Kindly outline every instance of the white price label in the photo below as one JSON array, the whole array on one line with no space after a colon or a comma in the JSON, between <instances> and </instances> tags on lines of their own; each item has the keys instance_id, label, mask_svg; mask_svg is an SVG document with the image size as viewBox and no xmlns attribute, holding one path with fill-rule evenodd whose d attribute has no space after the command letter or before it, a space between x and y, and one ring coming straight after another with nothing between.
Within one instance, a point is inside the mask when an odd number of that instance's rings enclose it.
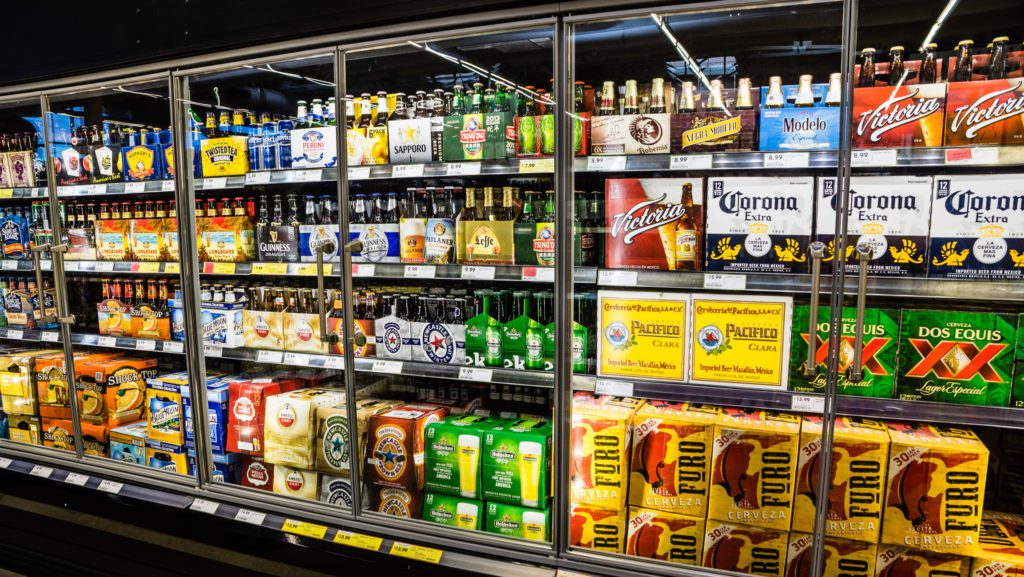
<instances>
[{"instance_id":1,"label":"white price label","mask_svg":"<svg viewBox=\"0 0 1024 577\"><path fill-rule=\"evenodd\" d=\"M481 171L481 163L477 162L454 162L452 163L446 163L446 174L450 176L467 175L478 175Z\"/></svg>"},{"instance_id":2,"label":"white price label","mask_svg":"<svg viewBox=\"0 0 1024 577\"><path fill-rule=\"evenodd\" d=\"M97 346L108 347L117 347L117 342L116 337L98 337L97 342Z\"/></svg>"},{"instance_id":3,"label":"white price label","mask_svg":"<svg viewBox=\"0 0 1024 577\"><path fill-rule=\"evenodd\" d=\"M146 183L144 182L125 182L124 193L141 193L145 191Z\"/></svg>"},{"instance_id":4,"label":"white price label","mask_svg":"<svg viewBox=\"0 0 1024 577\"><path fill-rule=\"evenodd\" d=\"M809 152L790 152L786 153L766 153L764 156L764 168L804 168L809 166L809 162L810 156Z\"/></svg>"},{"instance_id":5,"label":"white price label","mask_svg":"<svg viewBox=\"0 0 1024 577\"><path fill-rule=\"evenodd\" d=\"M493 374L493 370L473 367L460 367L459 376L459 380L469 380L483 382L491 382Z\"/></svg>"},{"instance_id":6,"label":"white price label","mask_svg":"<svg viewBox=\"0 0 1024 577\"><path fill-rule=\"evenodd\" d=\"M353 263L352 266L352 273L353 277L373 277L375 274L375 264Z\"/></svg>"},{"instance_id":7,"label":"white price label","mask_svg":"<svg viewBox=\"0 0 1024 577\"><path fill-rule=\"evenodd\" d=\"M824 413L824 397L815 395L793 395L791 401L791 410L800 412L819 413Z\"/></svg>"},{"instance_id":8,"label":"white price label","mask_svg":"<svg viewBox=\"0 0 1024 577\"><path fill-rule=\"evenodd\" d=\"M554 267L524 267L522 270L521 280L525 281L544 282L554 282Z\"/></svg>"},{"instance_id":9,"label":"white price label","mask_svg":"<svg viewBox=\"0 0 1024 577\"><path fill-rule=\"evenodd\" d=\"M223 348L219 346L215 345L204 345L204 356L207 357L218 358L223 356Z\"/></svg>"},{"instance_id":10,"label":"white price label","mask_svg":"<svg viewBox=\"0 0 1024 577\"><path fill-rule=\"evenodd\" d=\"M270 182L271 178L271 173L268 171L262 171L260 172L250 172L245 175L245 185L266 184Z\"/></svg>"},{"instance_id":11,"label":"white price label","mask_svg":"<svg viewBox=\"0 0 1024 577\"><path fill-rule=\"evenodd\" d=\"M152 351L156 349L156 341L147 339L141 339L136 341L135 346L136 350L147 350Z\"/></svg>"},{"instance_id":12,"label":"white price label","mask_svg":"<svg viewBox=\"0 0 1024 577\"><path fill-rule=\"evenodd\" d=\"M746 290L746 276L737 274L705 273L703 287L706 289L742 290Z\"/></svg>"},{"instance_id":13,"label":"white price label","mask_svg":"<svg viewBox=\"0 0 1024 577\"><path fill-rule=\"evenodd\" d=\"M11 339L16 339L20 340L24 338L24 334L23 330L13 330L9 329L7 332L7 337Z\"/></svg>"},{"instance_id":14,"label":"white price label","mask_svg":"<svg viewBox=\"0 0 1024 577\"><path fill-rule=\"evenodd\" d=\"M629 270L600 270L598 273L598 284L612 286L636 286L638 281L638 272Z\"/></svg>"},{"instance_id":15,"label":"white price label","mask_svg":"<svg viewBox=\"0 0 1024 577\"><path fill-rule=\"evenodd\" d=\"M219 507L219 503L203 499L195 498L189 507L190 509L199 512L209 514L215 514Z\"/></svg>"},{"instance_id":16,"label":"white price label","mask_svg":"<svg viewBox=\"0 0 1024 577\"><path fill-rule=\"evenodd\" d=\"M114 263L111 261L99 261L95 263L94 270L98 272L109 272L113 271L114 267Z\"/></svg>"},{"instance_id":17,"label":"white price label","mask_svg":"<svg viewBox=\"0 0 1024 577\"><path fill-rule=\"evenodd\" d=\"M46 271L51 271L53 267L53 264L52 260L41 260L40 263L41 270Z\"/></svg>"},{"instance_id":18,"label":"white price label","mask_svg":"<svg viewBox=\"0 0 1024 577\"><path fill-rule=\"evenodd\" d=\"M0 262L0 269L5 270L18 270L18 260L4 260Z\"/></svg>"},{"instance_id":19,"label":"white price label","mask_svg":"<svg viewBox=\"0 0 1024 577\"><path fill-rule=\"evenodd\" d=\"M344 369L344 361L343 357L337 356L332 356L325 357L325 362L324 364L325 368L340 369Z\"/></svg>"},{"instance_id":20,"label":"white price label","mask_svg":"<svg viewBox=\"0 0 1024 577\"><path fill-rule=\"evenodd\" d=\"M98 490L113 494L119 494L123 488L123 484L115 481L107 480L102 480L99 484L97 488Z\"/></svg>"},{"instance_id":21,"label":"white price label","mask_svg":"<svg viewBox=\"0 0 1024 577\"><path fill-rule=\"evenodd\" d=\"M0 469L7 469L13 462L12 460L8 458L4 458L0 457Z\"/></svg>"},{"instance_id":22,"label":"white price label","mask_svg":"<svg viewBox=\"0 0 1024 577\"><path fill-rule=\"evenodd\" d=\"M364 180L370 177L370 166L364 166L362 167L352 167L348 168L348 180Z\"/></svg>"},{"instance_id":23,"label":"white price label","mask_svg":"<svg viewBox=\"0 0 1024 577\"><path fill-rule=\"evenodd\" d=\"M407 278L435 278L436 272L436 268L431 265L406 265L404 268L404 276Z\"/></svg>"},{"instance_id":24,"label":"white price label","mask_svg":"<svg viewBox=\"0 0 1024 577\"><path fill-rule=\"evenodd\" d=\"M68 474L64 481L65 483L78 486L85 486L90 478L89 476L73 472Z\"/></svg>"},{"instance_id":25,"label":"white price label","mask_svg":"<svg viewBox=\"0 0 1024 577\"><path fill-rule=\"evenodd\" d=\"M265 514L263 513L245 509L239 509L235 517L235 520L255 525L261 525L265 518Z\"/></svg>"},{"instance_id":26,"label":"white price label","mask_svg":"<svg viewBox=\"0 0 1024 577\"><path fill-rule=\"evenodd\" d=\"M85 194L100 195L106 193L107 189L107 184L96 184L92 185L83 187Z\"/></svg>"},{"instance_id":27,"label":"white price label","mask_svg":"<svg viewBox=\"0 0 1024 577\"><path fill-rule=\"evenodd\" d=\"M161 191L167 192L175 189L175 180L163 180L161 186Z\"/></svg>"},{"instance_id":28,"label":"white price label","mask_svg":"<svg viewBox=\"0 0 1024 577\"><path fill-rule=\"evenodd\" d=\"M396 178L417 177L423 176L424 170L424 164L401 164L392 166L392 177ZM453 165L449 164L449 168Z\"/></svg>"},{"instance_id":29,"label":"white price label","mask_svg":"<svg viewBox=\"0 0 1024 577\"><path fill-rule=\"evenodd\" d=\"M870 167L893 166L897 164L897 149L865 149L863 150L854 150L851 154L851 165L857 167Z\"/></svg>"},{"instance_id":30,"label":"white price label","mask_svg":"<svg viewBox=\"0 0 1024 577\"><path fill-rule=\"evenodd\" d=\"M80 268L79 263L74 261L64 262L64 267L66 271L78 271Z\"/></svg>"},{"instance_id":31,"label":"white price label","mask_svg":"<svg viewBox=\"0 0 1024 577\"><path fill-rule=\"evenodd\" d=\"M259 350L256 357L257 362L270 363L281 363L283 359L283 353L280 351L273 351Z\"/></svg>"},{"instance_id":32,"label":"white price label","mask_svg":"<svg viewBox=\"0 0 1024 577\"><path fill-rule=\"evenodd\" d=\"M626 169L627 156L588 156L587 163L587 171L622 171Z\"/></svg>"},{"instance_id":33,"label":"white price label","mask_svg":"<svg viewBox=\"0 0 1024 577\"><path fill-rule=\"evenodd\" d=\"M216 178L206 178L202 179L200 188L205 190L212 189L222 189L226 187L227 181L227 177L220 177Z\"/></svg>"},{"instance_id":34,"label":"white price label","mask_svg":"<svg viewBox=\"0 0 1024 577\"><path fill-rule=\"evenodd\" d=\"M283 360L284 364L296 366L309 366L310 359L310 355L306 354L289 352L284 354Z\"/></svg>"},{"instance_id":35,"label":"white price label","mask_svg":"<svg viewBox=\"0 0 1024 577\"><path fill-rule=\"evenodd\" d=\"M616 397L631 397L634 393L634 384L630 382L611 380L599 379L595 381L595 394L602 395L608 395Z\"/></svg>"},{"instance_id":36,"label":"white price label","mask_svg":"<svg viewBox=\"0 0 1024 577\"><path fill-rule=\"evenodd\" d=\"M379 360L374 360L371 367L372 371L375 372L391 374L402 374L403 363L399 361Z\"/></svg>"},{"instance_id":37,"label":"white price label","mask_svg":"<svg viewBox=\"0 0 1024 577\"><path fill-rule=\"evenodd\" d=\"M713 165L713 155L709 154L694 154L690 155L675 155L670 157L670 170L694 170L711 169Z\"/></svg>"},{"instance_id":38,"label":"white price label","mask_svg":"<svg viewBox=\"0 0 1024 577\"><path fill-rule=\"evenodd\" d=\"M463 265L461 268L461 278L465 279L486 280L493 280L495 277L496 268L492 266Z\"/></svg>"},{"instance_id":39,"label":"white price label","mask_svg":"<svg viewBox=\"0 0 1024 577\"><path fill-rule=\"evenodd\" d=\"M164 341L162 347L163 350L167 352L172 352L183 353L183 343L176 341Z\"/></svg>"},{"instance_id":40,"label":"white price label","mask_svg":"<svg viewBox=\"0 0 1024 577\"><path fill-rule=\"evenodd\" d=\"M322 169L314 169L312 170L297 170L292 172L292 182L319 182L322 178Z\"/></svg>"},{"instance_id":41,"label":"white price label","mask_svg":"<svg viewBox=\"0 0 1024 577\"><path fill-rule=\"evenodd\" d=\"M40 340L44 342L59 342L60 338L60 334L56 332L47 331L40 333Z\"/></svg>"},{"instance_id":42,"label":"white price label","mask_svg":"<svg viewBox=\"0 0 1024 577\"><path fill-rule=\"evenodd\" d=\"M972 147L970 148L963 148L949 149L945 150L945 164L950 165L967 165L994 164L998 162L999 158L999 147Z\"/></svg>"},{"instance_id":43,"label":"white price label","mask_svg":"<svg viewBox=\"0 0 1024 577\"><path fill-rule=\"evenodd\" d=\"M36 465L30 470L29 475L42 478L49 478L53 472L53 468L40 465Z\"/></svg>"}]
</instances>

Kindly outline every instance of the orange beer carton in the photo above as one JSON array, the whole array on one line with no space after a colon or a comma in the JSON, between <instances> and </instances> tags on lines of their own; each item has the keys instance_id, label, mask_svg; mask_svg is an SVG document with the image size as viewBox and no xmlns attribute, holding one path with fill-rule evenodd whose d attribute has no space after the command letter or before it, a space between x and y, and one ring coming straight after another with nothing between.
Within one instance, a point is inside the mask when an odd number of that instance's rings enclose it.
<instances>
[{"instance_id":1,"label":"orange beer carton","mask_svg":"<svg viewBox=\"0 0 1024 577\"><path fill-rule=\"evenodd\" d=\"M697 566L701 566L703 554L703 541L705 533L705 519L701 517L692 517L648 509L631 507L629 511L628 536L626 554L634 556L669 561L674 563Z\"/></svg>"},{"instance_id":2,"label":"orange beer carton","mask_svg":"<svg viewBox=\"0 0 1024 577\"><path fill-rule=\"evenodd\" d=\"M38 357L35 364L35 378L39 403L40 416L45 418L62 419L71 419L71 409L69 399L71 389L64 366L64 356L62 352ZM79 351L74 353L75 373L80 375L84 364L118 357L121 353L96 353Z\"/></svg>"},{"instance_id":3,"label":"orange beer carton","mask_svg":"<svg viewBox=\"0 0 1024 577\"><path fill-rule=\"evenodd\" d=\"M822 418L818 416L803 416L792 525L792 531L813 533L816 505L827 503L829 508L826 527L826 536L876 543L879 539L890 441L886 425L880 421L850 417L836 417L831 468L830 490L823 503L817 493L822 467L820 458L822 425Z\"/></svg>"},{"instance_id":4,"label":"orange beer carton","mask_svg":"<svg viewBox=\"0 0 1024 577\"><path fill-rule=\"evenodd\" d=\"M707 512L708 480L711 462L715 426L721 410L715 406L656 400L649 400L635 413L629 488L629 505L695 517L705 517Z\"/></svg>"},{"instance_id":5,"label":"orange beer carton","mask_svg":"<svg viewBox=\"0 0 1024 577\"><path fill-rule=\"evenodd\" d=\"M879 544L875 565L875 577L967 577L970 571L971 559L957 555L938 553L894 545Z\"/></svg>"},{"instance_id":6,"label":"orange beer carton","mask_svg":"<svg viewBox=\"0 0 1024 577\"><path fill-rule=\"evenodd\" d=\"M989 452L974 432L966 428L916 424L888 423L891 444L881 542L937 552L972 556L977 554Z\"/></svg>"},{"instance_id":7,"label":"orange beer carton","mask_svg":"<svg viewBox=\"0 0 1024 577\"><path fill-rule=\"evenodd\" d=\"M729 523L707 519L703 545L703 567L769 577L783 577L786 567L789 533L785 531L761 528L739 524Z\"/></svg>"},{"instance_id":8,"label":"orange beer carton","mask_svg":"<svg viewBox=\"0 0 1024 577\"><path fill-rule=\"evenodd\" d=\"M83 420L95 423L104 423L112 427L143 419L145 412L146 380L156 376L157 358L145 359L116 358L93 362L83 363L80 367L76 366L76 377L80 412Z\"/></svg>"},{"instance_id":9,"label":"orange beer carton","mask_svg":"<svg viewBox=\"0 0 1024 577\"><path fill-rule=\"evenodd\" d=\"M800 418L795 415L773 411L724 408L715 433L708 514L708 518L731 523L739 523L771 529L786 531L790 530L800 438Z\"/></svg>"},{"instance_id":10,"label":"orange beer carton","mask_svg":"<svg viewBox=\"0 0 1024 577\"><path fill-rule=\"evenodd\" d=\"M979 542L979 552L972 561L971 577L1018 577L1024 573L1024 539L1021 534L1024 529L1024 516L997 512L985 511L982 518Z\"/></svg>"},{"instance_id":11,"label":"orange beer carton","mask_svg":"<svg viewBox=\"0 0 1024 577\"><path fill-rule=\"evenodd\" d=\"M572 418L570 474L572 490L572 503L576 505L587 505L619 511L626 506L628 490L631 439L634 414L643 402L638 399L576 392L573 399Z\"/></svg>"},{"instance_id":12,"label":"orange beer carton","mask_svg":"<svg viewBox=\"0 0 1024 577\"><path fill-rule=\"evenodd\" d=\"M427 404L410 404L402 405L370 417L368 427L368 443L365 449L366 459L366 483L385 487L414 490L421 501L423 496L419 493L424 488L424 428L431 423L438 422L448 414L448 408ZM414 517L418 517L422 509L418 509Z\"/></svg>"},{"instance_id":13,"label":"orange beer carton","mask_svg":"<svg viewBox=\"0 0 1024 577\"><path fill-rule=\"evenodd\" d=\"M75 451L76 442L72 421L68 419L58 419L42 418L42 438L44 446L69 451ZM109 445L109 432L105 425L82 422L81 425L83 441L83 450L86 455L99 456L107 456Z\"/></svg>"},{"instance_id":14,"label":"orange beer carton","mask_svg":"<svg viewBox=\"0 0 1024 577\"><path fill-rule=\"evenodd\" d=\"M570 531L570 545L601 551L620 554L625 552L626 536L625 530L627 518L627 510L611 510L583 505L576 505L571 508Z\"/></svg>"},{"instance_id":15,"label":"orange beer carton","mask_svg":"<svg viewBox=\"0 0 1024 577\"><path fill-rule=\"evenodd\" d=\"M877 553L877 544L827 537L825 541L825 555L823 571L824 577L874 577L874 570ZM787 558L786 577L812 577L812 553L813 535L793 532L790 536Z\"/></svg>"}]
</instances>

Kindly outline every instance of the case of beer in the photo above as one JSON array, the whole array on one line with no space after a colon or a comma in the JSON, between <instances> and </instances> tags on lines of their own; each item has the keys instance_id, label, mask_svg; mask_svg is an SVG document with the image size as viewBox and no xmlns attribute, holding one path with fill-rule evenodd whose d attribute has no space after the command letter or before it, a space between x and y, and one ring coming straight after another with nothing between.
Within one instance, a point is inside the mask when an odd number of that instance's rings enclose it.
<instances>
[{"instance_id":1,"label":"case of beer","mask_svg":"<svg viewBox=\"0 0 1024 577\"><path fill-rule=\"evenodd\" d=\"M424 492L417 490L374 485L368 487L370 511L394 517L418 519L422 516Z\"/></svg>"},{"instance_id":2,"label":"case of beer","mask_svg":"<svg viewBox=\"0 0 1024 577\"><path fill-rule=\"evenodd\" d=\"M628 532L626 551L628 555L646 558L664 560L674 563L697 566L701 566L703 555L703 540L705 536L705 519L701 517L690 517L678 514L644 508L630 507L629 511Z\"/></svg>"},{"instance_id":3,"label":"case of beer","mask_svg":"<svg viewBox=\"0 0 1024 577\"><path fill-rule=\"evenodd\" d=\"M979 553L973 558L971 568L971 577L1014 577L1024 572L1024 540L1021 535L1024 524L1024 519L1021 515L984 511L981 523L981 535L979 541Z\"/></svg>"},{"instance_id":4,"label":"case of beer","mask_svg":"<svg viewBox=\"0 0 1024 577\"><path fill-rule=\"evenodd\" d=\"M875 577L875 565L877 554L877 544L858 541L850 541L831 537L827 537L824 544L825 550L824 556L823 575L827 577ZM787 577L812 577L812 565L813 535L794 532L790 534L785 573Z\"/></svg>"},{"instance_id":5,"label":"case of beer","mask_svg":"<svg viewBox=\"0 0 1024 577\"><path fill-rule=\"evenodd\" d=\"M782 85L782 78L777 76L769 78L769 85L760 89L761 105L759 123L759 149L763 151L798 151L833 150L838 149L841 88L841 77L839 73L832 73L828 84L812 84L812 75L802 75L798 85Z\"/></svg>"},{"instance_id":6,"label":"case of beer","mask_svg":"<svg viewBox=\"0 0 1024 577\"><path fill-rule=\"evenodd\" d=\"M767 577L781 577L785 574L789 539L789 532L707 519L703 542L703 567Z\"/></svg>"},{"instance_id":7,"label":"case of beer","mask_svg":"<svg viewBox=\"0 0 1024 577\"><path fill-rule=\"evenodd\" d=\"M427 425L441 420L449 413L447 408L426 404L406 404L372 416L369 420L366 450L366 473L367 483L385 487L399 488L417 492L422 490L424 485L424 430Z\"/></svg>"},{"instance_id":8,"label":"case of beer","mask_svg":"<svg viewBox=\"0 0 1024 577\"><path fill-rule=\"evenodd\" d=\"M753 150L757 148L758 95L751 86L749 78L739 78L738 89L724 89L721 80L711 80L708 94L697 93L697 87L690 81L683 82L680 112L671 116L672 142L671 153L689 153L728 150Z\"/></svg>"},{"instance_id":9,"label":"case of beer","mask_svg":"<svg viewBox=\"0 0 1024 577\"><path fill-rule=\"evenodd\" d=\"M725 177L708 179L706 250L706 270L731 272L801 273L807 271L809 260L807 250L812 231L814 192L814 179L810 177Z\"/></svg>"},{"instance_id":10,"label":"case of beer","mask_svg":"<svg viewBox=\"0 0 1024 577\"><path fill-rule=\"evenodd\" d=\"M938 553L901 546L879 544L875 567L875 577L933 577L937 575L968 577L970 570L971 562L970 558L958 555Z\"/></svg>"},{"instance_id":11,"label":"case of beer","mask_svg":"<svg viewBox=\"0 0 1024 577\"><path fill-rule=\"evenodd\" d=\"M573 505L589 505L617 511L626 507L628 493L630 454L634 414L643 401L627 397L614 397L581 392L576 392L573 398L571 432L570 479Z\"/></svg>"},{"instance_id":12,"label":"case of beer","mask_svg":"<svg viewBox=\"0 0 1024 577\"><path fill-rule=\"evenodd\" d=\"M76 372L79 408L83 420L95 423L117 426L142 419L145 414L145 404L147 380L156 376L157 358L144 359L116 358L85 363L80 367L76 367Z\"/></svg>"},{"instance_id":13,"label":"case of beer","mask_svg":"<svg viewBox=\"0 0 1024 577\"><path fill-rule=\"evenodd\" d=\"M300 388L300 383L296 380L277 380L268 378L232 380L229 385L229 394L230 410L228 424L227 451L263 457L265 448L264 440L265 408L268 397Z\"/></svg>"},{"instance_id":14,"label":"case of beer","mask_svg":"<svg viewBox=\"0 0 1024 577\"><path fill-rule=\"evenodd\" d=\"M205 178L235 175L242 175L249 172L248 143L248 136L228 135L219 137L202 139L199 143L199 151L201 175Z\"/></svg>"},{"instance_id":15,"label":"case of beer","mask_svg":"<svg viewBox=\"0 0 1024 577\"><path fill-rule=\"evenodd\" d=\"M677 293L632 292L621 291L599 291L598 296L598 376L635 377L676 381L685 381L688 376L686 359L688 350L690 295Z\"/></svg>"},{"instance_id":16,"label":"case of beer","mask_svg":"<svg viewBox=\"0 0 1024 577\"><path fill-rule=\"evenodd\" d=\"M273 476L272 491L278 494L310 500L317 500L320 482L320 473L313 471L295 468L284 465L273 464L274 472Z\"/></svg>"},{"instance_id":17,"label":"case of beer","mask_svg":"<svg viewBox=\"0 0 1024 577\"><path fill-rule=\"evenodd\" d=\"M701 270L703 266L704 194L702 178L673 179L667 178L645 179L606 179L607 234L605 241L605 263L608 268L625 268L671 270Z\"/></svg>"},{"instance_id":18,"label":"case of beer","mask_svg":"<svg viewBox=\"0 0 1024 577\"><path fill-rule=\"evenodd\" d=\"M315 464L315 436L316 414L318 408L336 407L345 404L345 391L336 389L311 388L280 393L267 397L265 411L264 448L264 458L266 462L301 469L312 469Z\"/></svg>"},{"instance_id":19,"label":"case of beer","mask_svg":"<svg viewBox=\"0 0 1024 577\"><path fill-rule=\"evenodd\" d=\"M626 542L626 525L628 518L628 509L614 510L606 509L584 505L573 505L571 508L569 545L613 553L624 553Z\"/></svg>"},{"instance_id":20,"label":"case of beer","mask_svg":"<svg viewBox=\"0 0 1024 577\"><path fill-rule=\"evenodd\" d=\"M853 148L939 147L943 142L944 111L946 106L946 84L916 84L893 87L888 86L856 88L854 92L853 115Z\"/></svg>"}]
</instances>

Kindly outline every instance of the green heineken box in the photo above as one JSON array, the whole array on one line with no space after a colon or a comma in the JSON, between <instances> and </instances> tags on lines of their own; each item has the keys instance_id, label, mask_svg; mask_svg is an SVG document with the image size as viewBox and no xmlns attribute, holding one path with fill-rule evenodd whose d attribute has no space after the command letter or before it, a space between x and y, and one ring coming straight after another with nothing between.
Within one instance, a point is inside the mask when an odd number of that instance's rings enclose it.
<instances>
[{"instance_id":1,"label":"green heineken box","mask_svg":"<svg viewBox=\"0 0 1024 577\"><path fill-rule=\"evenodd\" d=\"M1018 315L981 312L902 310L896 395L901 399L920 400L976 405L1005 406L1009 404Z\"/></svg>"},{"instance_id":2,"label":"green heineken box","mask_svg":"<svg viewBox=\"0 0 1024 577\"><path fill-rule=\"evenodd\" d=\"M443 136L443 157L445 161L471 161L501 159L515 156L514 112L491 112L448 116L444 117Z\"/></svg>"},{"instance_id":3,"label":"green heineken box","mask_svg":"<svg viewBox=\"0 0 1024 577\"><path fill-rule=\"evenodd\" d=\"M467 320L465 326L465 336L466 360L468 365L479 367L503 367L502 349L503 331L503 325L487 313L483 312Z\"/></svg>"},{"instance_id":4,"label":"green heineken box","mask_svg":"<svg viewBox=\"0 0 1024 577\"><path fill-rule=\"evenodd\" d=\"M863 377L861 381L853 382L848 379L848 369L852 366L856 328L856 308L849 307L842 310L841 342L839 346L839 372L837 392L844 395L889 398L894 395L896 358L899 339L899 311L895 309L865 309L862 357ZM819 306L816 335L812 346L808 328L810 306L797 306L794 311L793 324L793 335L790 359L790 390L806 392L824 392L826 379L830 329L830 308ZM810 379L806 376L805 367L809 347L813 349L817 367L816 375Z\"/></svg>"},{"instance_id":5,"label":"green heineken box","mask_svg":"<svg viewBox=\"0 0 1024 577\"><path fill-rule=\"evenodd\" d=\"M489 502L487 506L487 512L485 524L485 530L489 532L536 541L549 541L550 512L549 508L535 509L501 503Z\"/></svg>"},{"instance_id":6,"label":"green heineken box","mask_svg":"<svg viewBox=\"0 0 1024 577\"><path fill-rule=\"evenodd\" d=\"M441 421L430 424L425 428L425 488L430 491L460 496L471 499L480 498L481 461L482 431L502 422L488 417L465 415L451 415Z\"/></svg>"},{"instance_id":7,"label":"green heineken box","mask_svg":"<svg viewBox=\"0 0 1024 577\"><path fill-rule=\"evenodd\" d=\"M1024 312L1019 316L1016 343L1012 397L1012 406L1017 407L1024 407Z\"/></svg>"},{"instance_id":8,"label":"green heineken box","mask_svg":"<svg viewBox=\"0 0 1024 577\"><path fill-rule=\"evenodd\" d=\"M480 530L483 524L484 506L482 501L432 493L426 493L423 506L423 519L434 523L466 529Z\"/></svg>"},{"instance_id":9,"label":"green heineken box","mask_svg":"<svg viewBox=\"0 0 1024 577\"><path fill-rule=\"evenodd\" d=\"M527 311L526 313L504 324L502 343L502 353L505 368L515 369L544 370L549 370L545 362L544 348L546 334L544 327L530 316L531 312Z\"/></svg>"},{"instance_id":10,"label":"green heineken box","mask_svg":"<svg viewBox=\"0 0 1024 577\"><path fill-rule=\"evenodd\" d=\"M546 505L550 490L550 458L552 427L548 421L518 420L495 425L483 432L482 469L483 500L535 507Z\"/></svg>"},{"instance_id":11,"label":"green heineken box","mask_svg":"<svg viewBox=\"0 0 1024 577\"><path fill-rule=\"evenodd\" d=\"M555 327L555 323L551 323L543 326L544 336L543 352L544 360L544 369L551 372L554 368L555 346L556 338Z\"/></svg>"}]
</instances>

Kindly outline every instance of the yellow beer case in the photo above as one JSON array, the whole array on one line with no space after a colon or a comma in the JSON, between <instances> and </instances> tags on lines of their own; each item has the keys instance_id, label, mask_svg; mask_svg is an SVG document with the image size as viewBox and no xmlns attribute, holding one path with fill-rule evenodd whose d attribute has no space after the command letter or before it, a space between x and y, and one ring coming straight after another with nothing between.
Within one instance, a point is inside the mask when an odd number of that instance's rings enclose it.
<instances>
[{"instance_id":1,"label":"yellow beer case","mask_svg":"<svg viewBox=\"0 0 1024 577\"><path fill-rule=\"evenodd\" d=\"M979 552L972 562L971 577L1019 577L1024 574L1024 541L1020 534L1024 527L1024 516L984 511L982 520L979 543Z\"/></svg>"},{"instance_id":2,"label":"yellow beer case","mask_svg":"<svg viewBox=\"0 0 1024 577\"><path fill-rule=\"evenodd\" d=\"M626 397L614 397L580 392L574 395L572 417L570 476L572 489L572 502L576 505L583 504L615 510L623 509L626 505L633 415L643 401Z\"/></svg>"},{"instance_id":3,"label":"yellow beer case","mask_svg":"<svg viewBox=\"0 0 1024 577\"><path fill-rule=\"evenodd\" d=\"M823 577L874 577L874 570L877 553L877 544L827 537L825 541L825 555L823 571ZM786 577L812 577L812 567L813 535L793 532L790 536L787 558Z\"/></svg>"},{"instance_id":4,"label":"yellow beer case","mask_svg":"<svg viewBox=\"0 0 1024 577\"><path fill-rule=\"evenodd\" d=\"M957 555L938 553L894 545L879 544L875 567L875 577L967 577L969 573L971 562L970 558Z\"/></svg>"},{"instance_id":5,"label":"yellow beer case","mask_svg":"<svg viewBox=\"0 0 1024 577\"><path fill-rule=\"evenodd\" d=\"M584 505L572 506L570 524L570 545L601 551L620 554L625 552L626 534L627 509L617 510L606 509Z\"/></svg>"},{"instance_id":6,"label":"yellow beer case","mask_svg":"<svg viewBox=\"0 0 1024 577\"><path fill-rule=\"evenodd\" d=\"M701 517L692 517L648 509L631 507L629 513L627 555L669 561L674 563L697 566L701 565L703 554L703 542L705 530L705 520Z\"/></svg>"},{"instance_id":7,"label":"yellow beer case","mask_svg":"<svg viewBox=\"0 0 1024 577\"><path fill-rule=\"evenodd\" d=\"M767 577L783 577L786 566L786 559L789 537L789 532L707 519L703 548L703 567Z\"/></svg>"},{"instance_id":8,"label":"yellow beer case","mask_svg":"<svg viewBox=\"0 0 1024 577\"><path fill-rule=\"evenodd\" d=\"M687 322L690 306L690 295L677 293L608 291L598 291L598 337L597 356L599 376L630 377L679 381L686 381L688 377L685 360L687 355Z\"/></svg>"}]
</instances>

